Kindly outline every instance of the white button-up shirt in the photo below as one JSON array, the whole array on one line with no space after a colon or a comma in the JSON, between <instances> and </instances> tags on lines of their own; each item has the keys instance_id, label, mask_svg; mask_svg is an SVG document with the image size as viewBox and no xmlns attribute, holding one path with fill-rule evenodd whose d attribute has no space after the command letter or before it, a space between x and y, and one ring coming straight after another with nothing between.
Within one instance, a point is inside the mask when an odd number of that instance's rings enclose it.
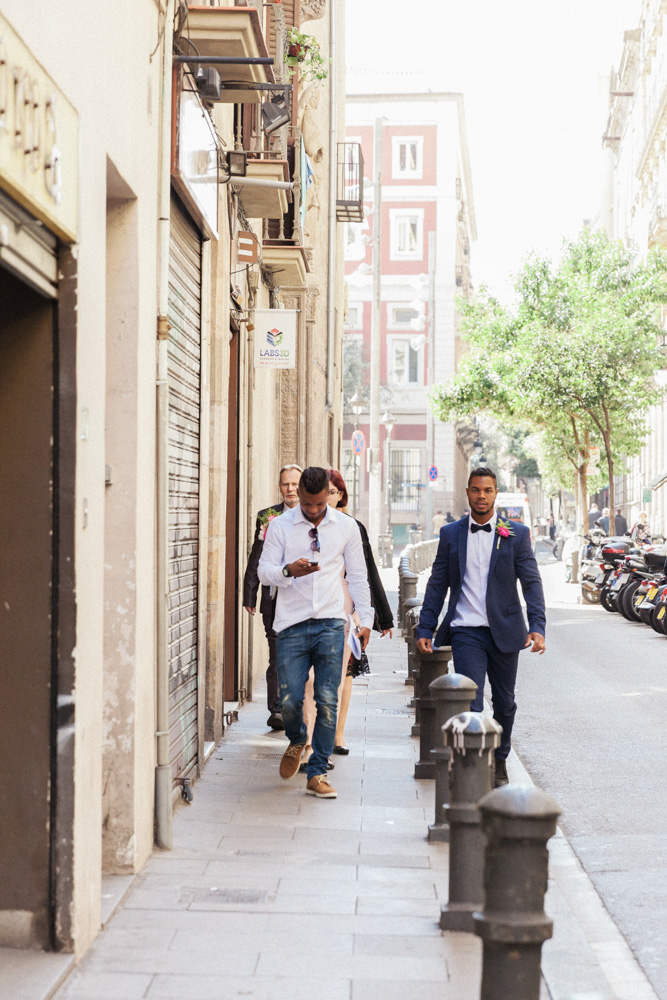
<instances>
[{"instance_id":1,"label":"white button-up shirt","mask_svg":"<svg viewBox=\"0 0 667 1000\"><path fill-rule=\"evenodd\" d=\"M481 627L489 625L486 607L486 595L491 556L496 537L497 512L487 523L491 528L491 533L481 530L474 533L470 530L472 524L476 523L469 515L466 567L460 595L457 604L455 615L451 623L451 627L463 626L468 627Z\"/></svg>"},{"instance_id":2,"label":"white button-up shirt","mask_svg":"<svg viewBox=\"0 0 667 1000\"><path fill-rule=\"evenodd\" d=\"M269 523L258 568L259 579L263 584L278 587L276 611L273 628L278 633L292 625L310 619L336 618L346 620L342 579L345 570L350 594L362 627L372 628L374 617L360 531L354 519L328 506L324 517L317 527L320 546L320 553L312 552L309 532L314 525L307 520L299 504ZM282 568L300 558L319 561L320 570L299 578L283 576Z\"/></svg>"}]
</instances>

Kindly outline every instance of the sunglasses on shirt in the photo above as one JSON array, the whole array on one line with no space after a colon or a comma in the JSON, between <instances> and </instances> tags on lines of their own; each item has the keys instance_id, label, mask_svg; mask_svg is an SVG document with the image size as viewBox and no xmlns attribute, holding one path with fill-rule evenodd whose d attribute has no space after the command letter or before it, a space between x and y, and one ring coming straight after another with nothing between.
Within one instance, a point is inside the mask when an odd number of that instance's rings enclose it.
<instances>
[{"instance_id":1,"label":"sunglasses on shirt","mask_svg":"<svg viewBox=\"0 0 667 1000\"><path fill-rule=\"evenodd\" d=\"M320 553L320 546L317 527L314 527L309 530L309 537L315 540L310 543L310 549L314 552Z\"/></svg>"}]
</instances>

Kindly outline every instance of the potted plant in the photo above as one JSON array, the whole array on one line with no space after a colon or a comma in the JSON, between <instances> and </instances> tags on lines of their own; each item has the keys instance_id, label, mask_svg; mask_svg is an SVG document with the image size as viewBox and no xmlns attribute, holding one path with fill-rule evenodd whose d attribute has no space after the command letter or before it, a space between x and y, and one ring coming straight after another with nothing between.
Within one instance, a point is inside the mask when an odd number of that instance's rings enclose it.
<instances>
[{"instance_id":1,"label":"potted plant","mask_svg":"<svg viewBox=\"0 0 667 1000\"><path fill-rule=\"evenodd\" d=\"M298 65L303 80L307 82L313 82L325 79L328 74L327 62L321 54L319 44L314 36L301 33L294 26L288 30L287 36L288 48L283 60L288 67L288 75L293 76Z\"/></svg>"}]
</instances>

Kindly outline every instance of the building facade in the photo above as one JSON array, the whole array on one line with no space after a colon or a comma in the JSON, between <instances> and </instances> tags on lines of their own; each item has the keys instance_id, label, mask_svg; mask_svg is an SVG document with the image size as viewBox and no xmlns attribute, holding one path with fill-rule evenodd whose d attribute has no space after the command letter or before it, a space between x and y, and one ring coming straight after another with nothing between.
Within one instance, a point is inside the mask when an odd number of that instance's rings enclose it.
<instances>
[{"instance_id":1,"label":"building facade","mask_svg":"<svg viewBox=\"0 0 667 1000\"><path fill-rule=\"evenodd\" d=\"M46 13L16 0L1 0L0 11L0 407L2 418L0 513L4 529L0 573L5 697L0 708L0 747L13 777L3 790L0 842L0 946L85 952L100 928L102 898L116 891L104 877L140 871L154 846L171 844L171 812L192 789L234 706L251 697L265 666L263 644L242 612L240 582L252 539L255 510L276 500L278 470L284 462L339 464L342 432L342 235L336 216L337 138L343 134L342 13L322 0L188 5L181 0L120 0L111 19L99 4L66 4ZM309 79L308 61L287 62L290 28L311 34L328 70L321 81ZM283 333L289 344L276 367L266 351Z\"/></svg>"},{"instance_id":2,"label":"building facade","mask_svg":"<svg viewBox=\"0 0 667 1000\"><path fill-rule=\"evenodd\" d=\"M454 373L461 350L456 301L471 292L470 251L477 234L462 94L430 93L347 94L347 141L361 144L365 173L364 196L368 204L365 221L346 224L345 263L348 300L346 314L346 418L344 440L344 474L361 520L372 525L371 466L376 459L355 455L350 442L356 427L370 440L372 337L379 336L380 434L378 457L381 499L379 529L397 544L408 542L410 529L420 529L430 538L433 516L439 511L460 515L464 508L470 444L453 426L434 419L426 402L430 384L446 382ZM375 261L374 236L377 218L381 220L381 249ZM364 400L352 409L349 401L356 391Z\"/></svg>"},{"instance_id":3,"label":"building facade","mask_svg":"<svg viewBox=\"0 0 667 1000\"><path fill-rule=\"evenodd\" d=\"M667 140L667 43L664 33L667 4L663 0L644 0L638 6L639 24L625 32L619 63L610 80L608 114L603 136L604 164L603 196L599 222L611 239L617 239L641 254L653 246L667 246L667 161L665 151ZM640 455L628 463L629 473L615 480L615 498L631 526L640 510L647 510L651 528L655 534L667 535L667 502L664 485L667 480L667 442L665 432L665 405L652 408L648 416L650 434ZM656 373L656 379L663 384L667 381L667 368Z\"/></svg>"}]
</instances>

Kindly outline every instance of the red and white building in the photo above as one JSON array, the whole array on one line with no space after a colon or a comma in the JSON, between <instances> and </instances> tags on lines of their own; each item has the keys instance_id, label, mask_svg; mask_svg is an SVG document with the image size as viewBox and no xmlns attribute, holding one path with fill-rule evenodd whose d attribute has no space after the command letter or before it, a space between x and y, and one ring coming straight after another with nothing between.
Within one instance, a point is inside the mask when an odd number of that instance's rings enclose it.
<instances>
[{"instance_id":1,"label":"red and white building","mask_svg":"<svg viewBox=\"0 0 667 1000\"><path fill-rule=\"evenodd\" d=\"M459 516L466 507L465 488L469 466L470 430L433 419L427 401L429 383L444 383L454 373L460 353L456 297L470 293L470 247L476 236L470 164L466 138L463 95L455 93L400 93L377 95L347 94L346 141L360 143L363 151L365 221L345 223L345 269L348 295L345 328L345 384L344 475L352 496L352 509L367 524L369 476L364 455L357 465L350 446L355 423L369 439L369 393L373 296L373 224L378 208L373 203L375 128L382 129L380 374L381 412L389 411L394 420L389 442L385 424L380 426L382 502L381 530L390 524L395 543L407 542L410 528L419 526L429 538L433 524L426 522L440 511ZM367 403L356 421L348 403L356 389ZM438 475L434 485L429 484L428 470L435 465Z\"/></svg>"}]
</instances>

